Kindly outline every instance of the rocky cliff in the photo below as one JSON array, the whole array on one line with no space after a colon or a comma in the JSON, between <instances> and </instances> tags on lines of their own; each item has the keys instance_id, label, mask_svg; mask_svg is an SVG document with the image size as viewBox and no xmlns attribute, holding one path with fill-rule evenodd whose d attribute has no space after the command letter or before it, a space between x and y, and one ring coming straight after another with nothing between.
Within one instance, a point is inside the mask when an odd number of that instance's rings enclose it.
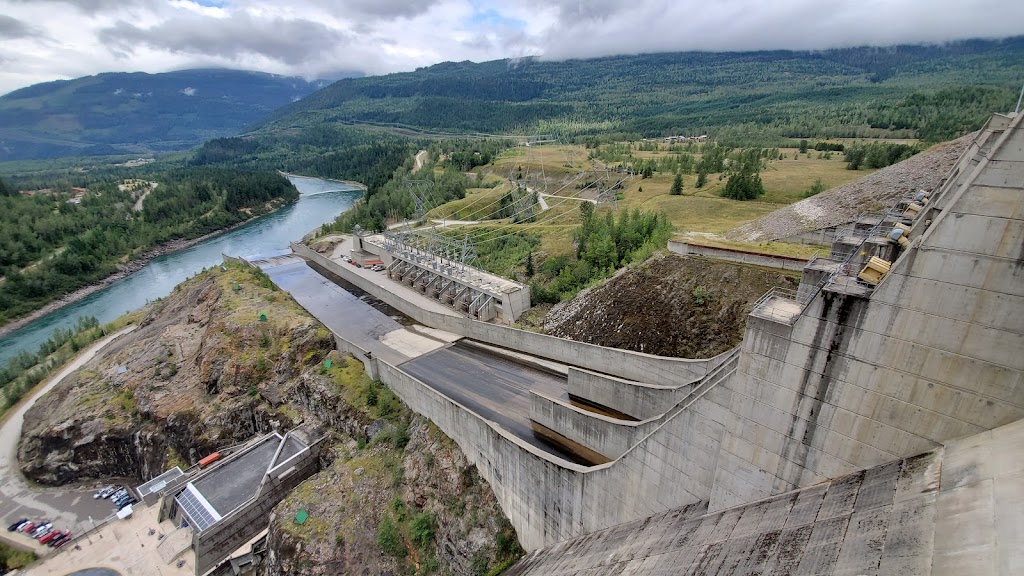
<instances>
[{"instance_id":1,"label":"rocky cliff","mask_svg":"<svg viewBox=\"0 0 1024 576\"><path fill-rule=\"evenodd\" d=\"M356 360L342 358L326 373L332 377L349 408L361 407L362 414L373 423L364 434L353 437L339 436L327 459L332 460L322 471L295 489L272 513L267 552L260 573L266 576L325 576L339 574L443 574L476 575L495 574L522 554L514 530L506 520L488 484L482 480L455 443L424 418L408 412L388 389L367 380ZM299 524L300 510L308 516Z\"/></svg>"},{"instance_id":2,"label":"rocky cliff","mask_svg":"<svg viewBox=\"0 0 1024 576\"><path fill-rule=\"evenodd\" d=\"M310 372L334 345L330 334L283 293L274 291L259 272L239 267L227 267L206 272L176 288L171 295L153 305L135 333L119 340L37 402L27 415L19 448L20 467L27 477L45 484L61 484L77 480L122 477L147 479L176 464L187 466L212 451L276 428L289 428L298 421L332 408Z\"/></svg>"}]
</instances>

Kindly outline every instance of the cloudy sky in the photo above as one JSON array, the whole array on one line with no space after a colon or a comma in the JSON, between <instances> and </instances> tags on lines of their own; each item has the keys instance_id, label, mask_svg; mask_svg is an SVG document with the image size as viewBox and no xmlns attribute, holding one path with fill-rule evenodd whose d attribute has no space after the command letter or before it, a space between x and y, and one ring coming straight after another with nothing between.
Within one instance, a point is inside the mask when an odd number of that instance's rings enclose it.
<instances>
[{"instance_id":1,"label":"cloudy sky","mask_svg":"<svg viewBox=\"0 0 1024 576\"><path fill-rule=\"evenodd\" d=\"M1024 34L1024 0L67 0L0 0L0 94L37 82L112 71L160 71L209 66L251 69L316 78L351 70L374 74L408 70L447 60L484 60L531 55L554 59L673 50L810 49L857 45L932 42L975 37L1001 37Z\"/></svg>"}]
</instances>

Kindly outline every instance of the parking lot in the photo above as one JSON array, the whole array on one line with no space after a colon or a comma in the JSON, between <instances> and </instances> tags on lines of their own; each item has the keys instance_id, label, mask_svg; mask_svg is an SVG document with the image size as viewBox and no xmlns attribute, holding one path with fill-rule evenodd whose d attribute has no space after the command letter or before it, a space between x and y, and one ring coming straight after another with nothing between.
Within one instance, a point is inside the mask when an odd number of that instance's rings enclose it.
<instances>
[{"instance_id":1,"label":"parking lot","mask_svg":"<svg viewBox=\"0 0 1024 576\"><path fill-rule=\"evenodd\" d=\"M190 539L190 531L178 530L169 522L157 523L158 507L143 507L136 509L131 519L112 521L86 537L64 547L58 553L32 566L22 573L28 575L64 576L79 570L92 567L102 567L111 569L124 576L183 576L194 573L194 554L188 545L178 559L164 558L168 545L176 549L181 546L173 540Z\"/></svg>"},{"instance_id":2,"label":"parking lot","mask_svg":"<svg viewBox=\"0 0 1024 576\"><path fill-rule=\"evenodd\" d=\"M78 534L105 518L112 516L115 511L109 501L92 498L98 486L91 485L85 486L43 487L33 484L21 474L17 461L17 448L25 415L35 400L72 372L89 360L105 345L135 328L129 327L94 344L58 373L47 383L6 414L0 426L0 527L0 538L19 548L32 550L42 557L50 553L53 549L39 544L36 540L5 530L13 523L22 518L51 522L55 528L66 529Z\"/></svg>"}]
</instances>

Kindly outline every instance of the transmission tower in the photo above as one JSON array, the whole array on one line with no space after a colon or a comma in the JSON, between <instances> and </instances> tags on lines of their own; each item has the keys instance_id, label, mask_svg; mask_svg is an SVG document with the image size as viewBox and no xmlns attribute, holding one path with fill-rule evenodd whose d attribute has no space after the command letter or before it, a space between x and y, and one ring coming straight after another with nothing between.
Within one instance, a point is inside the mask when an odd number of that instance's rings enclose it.
<instances>
[{"instance_id":1,"label":"transmission tower","mask_svg":"<svg viewBox=\"0 0 1024 576\"><path fill-rule=\"evenodd\" d=\"M415 208L414 209L413 219L417 220L423 217L430 206L433 199L434 183L432 180L420 180L406 179L404 183L406 191L413 199Z\"/></svg>"}]
</instances>

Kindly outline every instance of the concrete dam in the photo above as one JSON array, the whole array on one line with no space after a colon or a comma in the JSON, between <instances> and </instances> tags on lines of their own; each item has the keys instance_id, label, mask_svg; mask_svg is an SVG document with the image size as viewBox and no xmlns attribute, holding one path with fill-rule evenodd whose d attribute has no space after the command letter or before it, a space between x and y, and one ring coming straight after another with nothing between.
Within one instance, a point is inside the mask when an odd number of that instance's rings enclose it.
<instances>
[{"instance_id":1,"label":"concrete dam","mask_svg":"<svg viewBox=\"0 0 1024 576\"><path fill-rule=\"evenodd\" d=\"M479 320L453 309L416 278L425 274L432 286L457 281L443 273L419 274L409 257L390 260L385 242L365 241L388 269L385 274L351 266L295 243L292 257L257 264L335 333L338 348L354 355L413 410L428 417L459 445L490 485L525 548L534 552L512 569L512 574L850 573L948 573L938 567L961 567L960 573L1014 573L1024 569L1024 484L1020 420L1024 414L1024 139L1020 116L994 115L939 187L913 194L879 214L867 215L836 234L829 255L806 263L798 291L766 293L748 318L742 345L717 357L694 360L666 358L565 340L502 325L516 316L522 292L505 285L500 292L478 286L468 309L495 322ZM335 280L350 284L374 302L340 289Z\"/></svg>"}]
</instances>

